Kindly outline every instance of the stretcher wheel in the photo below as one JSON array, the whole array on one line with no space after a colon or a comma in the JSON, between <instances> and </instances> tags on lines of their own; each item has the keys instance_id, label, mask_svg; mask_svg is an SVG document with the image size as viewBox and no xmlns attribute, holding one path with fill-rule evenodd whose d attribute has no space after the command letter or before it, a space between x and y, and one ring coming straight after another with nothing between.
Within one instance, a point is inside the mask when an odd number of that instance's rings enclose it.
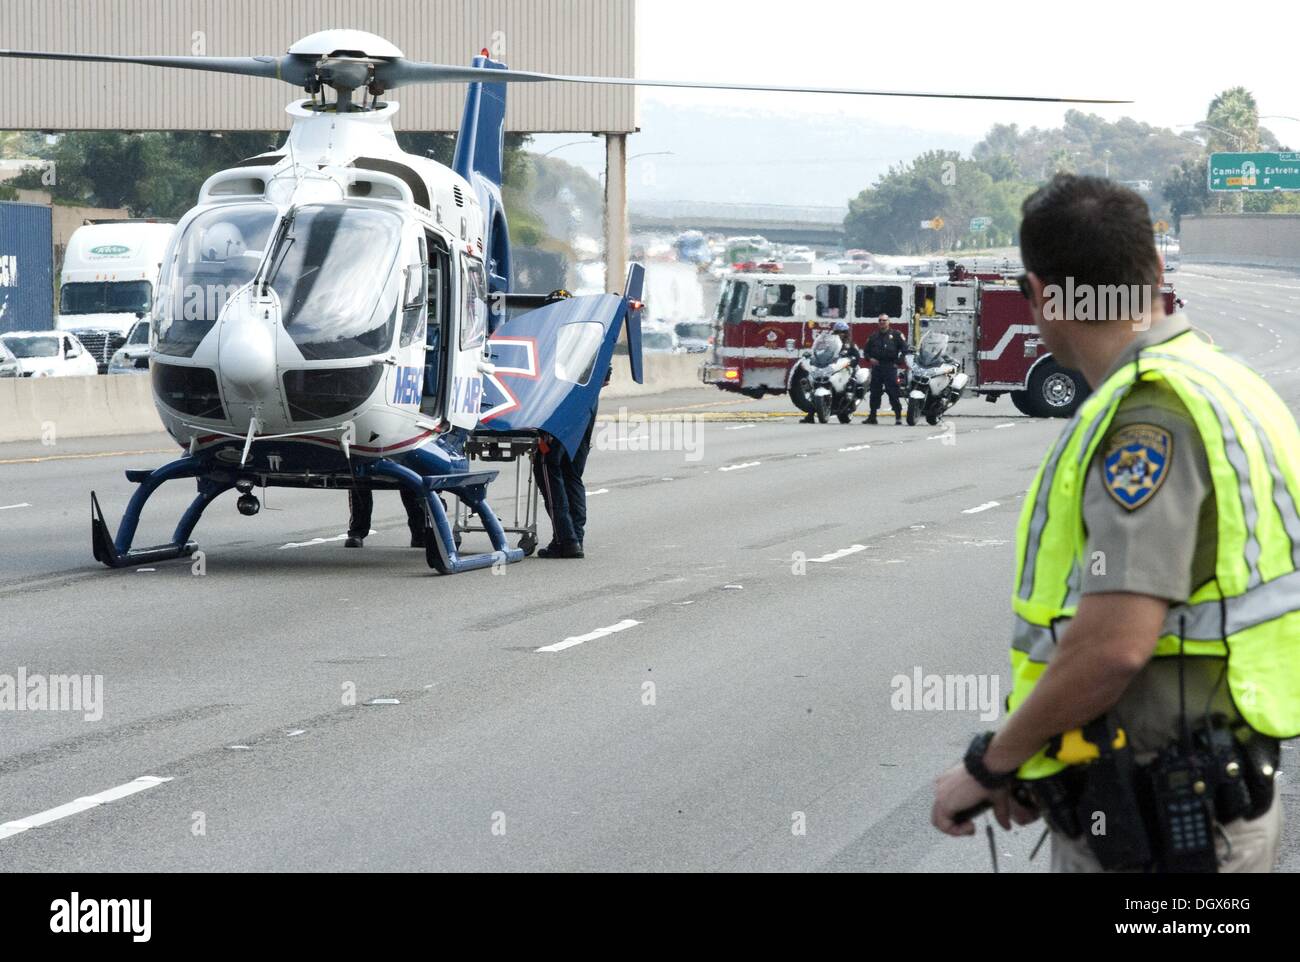
<instances>
[{"instance_id":1,"label":"stretcher wheel","mask_svg":"<svg viewBox=\"0 0 1300 962\"><path fill-rule=\"evenodd\" d=\"M525 533L518 543L518 547L523 551L525 556L531 556L535 551L537 547L537 540L536 536L530 533Z\"/></svg>"}]
</instances>

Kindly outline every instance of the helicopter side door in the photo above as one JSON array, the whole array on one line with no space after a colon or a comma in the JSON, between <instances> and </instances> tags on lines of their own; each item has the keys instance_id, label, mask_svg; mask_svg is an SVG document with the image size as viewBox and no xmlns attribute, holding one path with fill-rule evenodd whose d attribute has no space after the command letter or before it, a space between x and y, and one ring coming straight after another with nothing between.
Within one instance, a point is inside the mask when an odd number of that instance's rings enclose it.
<instances>
[{"instance_id":1,"label":"helicopter side door","mask_svg":"<svg viewBox=\"0 0 1300 962\"><path fill-rule=\"evenodd\" d=\"M454 321L448 332L450 339L446 347L449 361L446 391L445 419L454 427L472 430L477 426L483 394L483 370L488 330L488 312L486 274L482 260L466 254L455 256L453 299L450 313Z\"/></svg>"},{"instance_id":2,"label":"helicopter side door","mask_svg":"<svg viewBox=\"0 0 1300 962\"><path fill-rule=\"evenodd\" d=\"M634 378L640 382L640 338L639 315L628 306L639 301L643 271L635 264L629 274L628 295L604 294L561 298L512 318L495 331L488 343L491 352L482 415L482 430L496 432L541 430L558 439L571 454L576 452L611 367L615 344L624 321L628 320L629 349Z\"/></svg>"}]
</instances>

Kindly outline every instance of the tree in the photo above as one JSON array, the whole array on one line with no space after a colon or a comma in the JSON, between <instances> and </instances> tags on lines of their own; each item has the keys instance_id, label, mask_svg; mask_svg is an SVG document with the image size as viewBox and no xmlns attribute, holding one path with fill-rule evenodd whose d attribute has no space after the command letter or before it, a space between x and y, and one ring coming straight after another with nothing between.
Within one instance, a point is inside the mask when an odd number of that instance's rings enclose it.
<instances>
[{"instance_id":1,"label":"tree","mask_svg":"<svg viewBox=\"0 0 1300 962\"><path fill-rule=\"evenodd\" d=\"M1180 231L1181 219L1184 215L1203 213L1210 199L1207 181L1205 162L1200 158L1189 158L1172 169L1161 189L1162 195L1169 204L1175 232Z\"/></svg>"}]
</instances>

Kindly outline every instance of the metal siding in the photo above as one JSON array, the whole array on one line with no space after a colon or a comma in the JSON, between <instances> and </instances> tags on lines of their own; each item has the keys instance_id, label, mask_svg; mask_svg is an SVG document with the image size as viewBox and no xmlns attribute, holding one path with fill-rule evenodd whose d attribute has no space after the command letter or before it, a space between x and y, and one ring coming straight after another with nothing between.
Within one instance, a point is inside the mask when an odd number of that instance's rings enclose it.
<instances>
[{"instance_id":1,"label":"metal siding","mask_svg":"<svg viewBox=\"0 0 1300 962\"><path fill-rule=\"evenodd\" d=\"M0 6L0 37L8 48L132 55L190 55L195 31L205 34L207 55L230 56L282 53L294 40L322 29L345 26L385 36L409 58L464 65L500 31L506 63L521 69L583 75L635 76L635 0L373 0L365 4L332 0L8 0ZM6 96L0 106L0 129L152 129L197 130L288 129L283 107L296 96L292 87L263 80L138 66L5 60L0 61L0 89L28 91L30 96ZM534 132L569 131L630 132L636 129L635 88L562 84L544 85L514 85L508 98L507 130ZM401 88L389 95L403 104L395 125L400 129L454 131L459 125L465 91L461 84Z\"/></svg>"},{"instance_id":2,"label":"metal siding","mask_svg":"<svg viewBox=\"0 0 1300 962\"><path fill-rule=\"evenodd\" d=\"M0 202L0 332L19 330L46 330L53 327L53 276L52 213L50 207L10 202Z\"/></svg>"}]
</instances>

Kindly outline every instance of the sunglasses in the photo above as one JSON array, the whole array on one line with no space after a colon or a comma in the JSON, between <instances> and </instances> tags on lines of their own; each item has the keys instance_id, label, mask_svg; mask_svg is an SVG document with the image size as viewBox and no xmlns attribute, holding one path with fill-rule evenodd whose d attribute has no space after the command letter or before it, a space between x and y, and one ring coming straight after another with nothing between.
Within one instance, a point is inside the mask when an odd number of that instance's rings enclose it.
<instances>
[{"instance_id":1,"label":"sunglasses","mask_svg":"<svg viewBox=\"0 0 1300 962\"><path fill-rule=\"evenodd\" d=\"M1032 300L1032 289L1029 283L1027 274L1019 274L1014 279L1022 295L1028 300Z\"/></svg>"}]
</instances>

